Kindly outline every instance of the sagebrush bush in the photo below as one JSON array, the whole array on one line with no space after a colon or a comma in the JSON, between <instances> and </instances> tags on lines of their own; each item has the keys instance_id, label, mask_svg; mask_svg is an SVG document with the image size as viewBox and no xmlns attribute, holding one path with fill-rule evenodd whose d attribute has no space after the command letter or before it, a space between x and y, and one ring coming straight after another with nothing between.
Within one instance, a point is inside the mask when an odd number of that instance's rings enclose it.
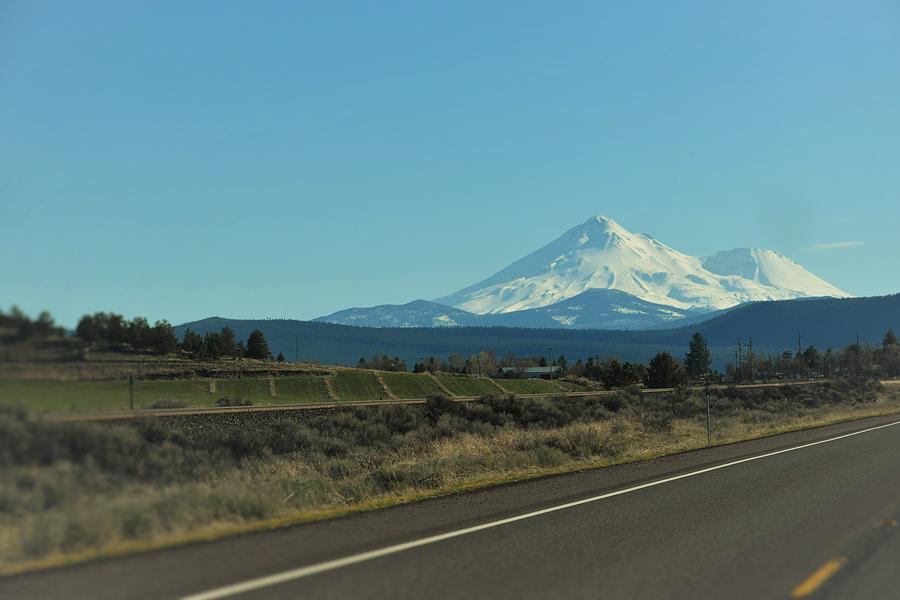
<instances>
[{"instance_id":1,"label":"sagebrush bush","mask_svg":"<svg viewBox=\"0 0 900 600\"><path fill-rule=\"evenodd\" d=\"M264 519L291 511L357 503L380 496L449 488L475 478L604 461L653 450L652 444L681 449L679 437L689 430L704 438L705 401L702 391L679 389L667 393L647 394L631 389L600 396L550 399L542 398L489 397L473 402L454 402L442 396L431 396L424 405L389 405L316 411L229 413L98 423L54 423L31 416L21 409L0 408L0 535L15 535L16 543L0 547L0 562L99 547L115 542L186 531L210 523ZM718 424L728 419L743 426L773 426L828 406L874 402L884 391L877 381L838 381L814 386L788 385L775 388L711 388L711 407Z\"/></svg>"},{"instance_id":2,"label":"sagebrush bush","mask_svg":"<svg viewBox=\"0 0 900 600\"><path fill-rule=\"evenodd\" d=\"M254 403L250 400L245 398L229 397L223 397L216 400L215 405L219 407L237 407L250 406Z\"/></svg>"}]
</instances>

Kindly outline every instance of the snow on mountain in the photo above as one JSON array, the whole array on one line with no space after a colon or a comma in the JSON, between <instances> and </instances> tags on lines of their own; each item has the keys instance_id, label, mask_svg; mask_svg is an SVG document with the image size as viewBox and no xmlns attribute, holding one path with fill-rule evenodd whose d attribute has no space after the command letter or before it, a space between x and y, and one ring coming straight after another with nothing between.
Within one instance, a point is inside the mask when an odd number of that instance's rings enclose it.
<instances>
[{"instance_id":1,"label":"snow on mountain","mask_svg":"<svg viewBox=\"0 0 900 600\"><path fill-rule=\"evenodd\" d=\"M680 326L714 317L715 313L698 309L684 310L648 302L622 291L610 289L591 289L573 297L548 306L511 312L480 315L481 324L499 325L509 327L634 330L653 329L663 329Z\"/></svg>"},{"instance_id":2,"label":"snow on mountain","mask_svg":"<svg viewBox=\"0 0 900 600\"><path fill-rule=\"evenodd\" d=\"M460 309L423 300L418 300L402 305L384 305L367 308L351 308L315 319L315 321L369 327L445 327L462 326L579 329L608 329L625 330L662 329L684 325L713 317L713 313L697 309L684 310L644 301L628 293L610 289L593 289L550 306L511 312L477 315Z\"/></svg>"},{"instance_id":3,"label":"snow on mountain","mask_svg":"<svg viewBox=\"0 0 900 600\"><path fill-rule=\"evenodd\" d=\"M849 297L846 293L813 274L791 259L771 250L748 248L741 248L721 252L702 259L703 267L713 273L724 276L739 276L767 286L795 292L800 296L812 296Z\"/></svg>"},{"instance_id":4,"label":"snow on mountain","mask_svg":"<svg viewBox=\"0 0 900 600\"><path fill-rule=\"evenodd\" d=\"M811 296L849 296L810 273L798 264L774 252L763 250L733 250L702 259L681 253L645 234L632 233L611 219L603 216L596 216L566 232L557 239L486 279L435 301L478 314L506 313L549 306L594 289L613 289L628 293L644 301L679 309L720 310L750 301L779 300Z\"/></svg>"},{"instance_id":5,"label":"snow on mountain","mask_svg":"<svg viewBox=\"0 0 900 600\"><path fill-rule=\"evenodd\" d=\"M383 305L367 308L352 308L314 319L314 321L369 327L441 327L470 326L478 324L479 316L453 307L422 300L416 300L402 305Z\"/></svg>"}]
</instances>

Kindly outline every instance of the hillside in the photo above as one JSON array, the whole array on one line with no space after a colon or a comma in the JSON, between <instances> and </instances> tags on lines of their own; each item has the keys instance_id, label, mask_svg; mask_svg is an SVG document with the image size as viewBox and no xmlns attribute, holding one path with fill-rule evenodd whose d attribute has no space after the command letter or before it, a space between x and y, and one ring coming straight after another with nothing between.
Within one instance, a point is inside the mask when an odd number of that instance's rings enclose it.
<instances>
[{"instance_id":1,"label":"hillside","mask_svg":"<svg viewBox=\"0 0 900 600\"><path fill-rule=\"evenodd\" d=\"M494 327L416 328L370 328L291 320L235 320L216 317L177 326L179 336L189 327L199 333L230 326L239 338L246 338L253 329L262 329L274 353L282 352L292 361L295 355L295 336L300 340L300 358L324 363L353 364L360 358L382 353L402 357L409 365L430 355L445 356L453 352L468 355L489 348L501 356L509 352L519 355L546 355L552 346L554 355L564 354L571 359L597 355L617 356L623 359L646 361L657 351L666 350L681 356L693 331L700 331L709 340L717 364L728 361L739 336L745 340L752 336L758 352L777 352L796 349L798 332L802 335L804 346L812 344L821 348L842 347L854 342L858 332L863 343L879 343L886 329L900 330L900 295L878 297L839 299L828 298L756 303L735 308L707 321L671 330L633 331L573 330Z\"/></svg>"},{"instance_id":2,"label":"hillside","mask_svg":"<svg viewBox=\"0 0 900 600\"><path fill-rule=\"evenodd\" d=\"M570 298L548 306L503 313L476 314L449 306L423 300L418 300L402 305L384 305L368 308L350 308L313 320L319 322L368 327L456 327L460 326L583 329L603 329L636 330L670 328L710 318L717 313L696 309L678 309L645 301L630 294L612 289L590 289Z\"/></svg>"}]
</instances>

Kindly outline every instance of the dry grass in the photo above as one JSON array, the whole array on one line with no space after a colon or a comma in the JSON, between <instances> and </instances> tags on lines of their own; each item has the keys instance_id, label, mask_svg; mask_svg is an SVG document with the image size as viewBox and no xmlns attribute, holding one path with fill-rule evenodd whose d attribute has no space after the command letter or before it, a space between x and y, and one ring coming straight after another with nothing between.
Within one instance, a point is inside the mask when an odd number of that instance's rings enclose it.
<instances>
[{"instance_id":1,"label":"dry grass","mask_svg":"<svg viewBox=\"0 0 900 600\"><path fill-rule=\"evenodd\" d=\"M699 448L706 444L705 421L696 414L659 418L660 407L672 407L672 414L697 405L696 397L648 401L623 397L624 406L608 411L608 400L580 400L562 411L550 401L525 401L450 407L439 402L422 410L398 406L367 410L343 410L300 423L288 420L235 422L184 419L168 425L61 426L8 417L0 432L0 489L0 572L170 544L253 529L311 520L545 475L599 467ZM790 430L900 411L900 391L882 389L877 400L854 391L845 401L807 408L802 401L761 404L756 395L741 405L718 401L713 443L726 443ZM45 460L31 460L21 450L25 434L16 428L35 428L32 434L63 441L56 452L60 456L74 434L92 442L93 451ZM524 407L518 414L509 414L513 407Z\"/></svg>"}]
</instances>

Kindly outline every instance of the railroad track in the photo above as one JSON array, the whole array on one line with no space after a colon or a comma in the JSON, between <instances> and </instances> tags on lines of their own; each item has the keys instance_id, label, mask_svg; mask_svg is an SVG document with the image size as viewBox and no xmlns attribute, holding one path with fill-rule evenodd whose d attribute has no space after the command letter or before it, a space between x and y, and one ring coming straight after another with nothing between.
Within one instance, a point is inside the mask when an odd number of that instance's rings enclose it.
<instances>
[{"instance_id":1,"label":"railroad track","mask_svg":"<svg viewBox=\"0 0 900 600\"><path fill-rule=\"evenodd\" d=\"M118 410L82 412L78 411L54 412L40 413L40 417L46 420L61 422L129 420L133 419L239 413L321 410L350 407L365 407L389 405L420 405L426 402L427 398L415 398L411 399L390 399L367 401L335 401L311 403L251 406ZM515 394L520 398L569 398L606 396L614 394L621 390L593 390L581 392L563 392L524 394ZM740 389L752 389L783 386L789 383L793 385L818 385L825 381L760 383L735 386ZM657 388L653 389L641 389L641 393L646 395L672 392L675 388ZM451 399L456 402L471 402L481 399L483 396L458 396ZM888 386L900 386L900 380L883 380L882 384ZM726 385L711 385L710 389L725 389ZM697 391L702 390L702 386L690 386L689 390Z\"/></svg>"}]
</instances>

